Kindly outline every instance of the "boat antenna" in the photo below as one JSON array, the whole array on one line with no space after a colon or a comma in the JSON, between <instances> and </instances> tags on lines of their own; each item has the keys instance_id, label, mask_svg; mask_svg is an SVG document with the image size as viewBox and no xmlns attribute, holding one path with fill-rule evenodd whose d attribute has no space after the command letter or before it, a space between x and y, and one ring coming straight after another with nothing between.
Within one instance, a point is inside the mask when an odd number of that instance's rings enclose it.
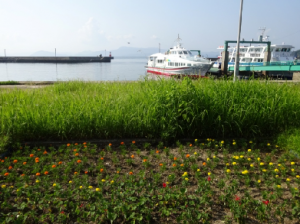
<instances>
[{"instance_id":1,"label":"boat antenna","mask_svg":"<svg viewBox=\"0 0 300 224\"><path fill-rule=\"evenodd\" d=\"M180 41L183 40L179 37L179 33L178 35L178 37L175 41L179 44L177 45L180 45Z\"/></svg>"},{"instance_id":2,"label":"boat antenna","mask_svg":"<svg viewBox=\"0 0 300 224\"><path fill-rule=\"evenodd\" d=\"M262 43L263 39L266 29L266 27L261 27L259 30L263 31L262 32L260 36L259 37L259 41L261 41Z\"/></svg>"}]
</instances>

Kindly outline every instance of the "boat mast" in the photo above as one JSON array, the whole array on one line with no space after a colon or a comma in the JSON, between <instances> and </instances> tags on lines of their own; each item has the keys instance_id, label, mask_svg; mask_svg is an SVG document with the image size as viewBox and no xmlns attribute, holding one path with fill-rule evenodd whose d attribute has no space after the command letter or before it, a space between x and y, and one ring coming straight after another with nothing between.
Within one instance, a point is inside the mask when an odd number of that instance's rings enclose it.
<instances>
[{"instance_id":1,"label":"boat mast","mask_svg":"<svg viewBox=\"0 0 300 224\"><path fill-rule=\"evenodd\" d=\"M234 78L233 80L235 83L237 75L239 75L239 55L240 39L241 28L242 18L243 2L243 0L241 0L240 9L239 25L238 32L237 45L235 61Z\"/></svg>"}]
</instances>

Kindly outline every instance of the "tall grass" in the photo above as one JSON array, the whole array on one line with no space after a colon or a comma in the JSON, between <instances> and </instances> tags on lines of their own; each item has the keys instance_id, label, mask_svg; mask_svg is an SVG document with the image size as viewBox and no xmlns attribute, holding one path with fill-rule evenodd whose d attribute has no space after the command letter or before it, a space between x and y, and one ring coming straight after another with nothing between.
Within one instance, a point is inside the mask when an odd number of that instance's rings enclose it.
<instances>
[{"instance_id":1,"label":"tall grass","mask_svg":"<svg viewBox=\"0 0 300 224\"><path fill-rule=\"evenodd\" d=\"M187 137L204 138L209 137L213 138L222 137L261 137L272 136L293 127L300 127L300 96L298 86L255 81L241 82L204 80L194 81L186 79L181 81L167 80L155 81L119 82L87 83L78 81L61 83L41 89L29 91L15 90L8 92L0 91L1 135L8 135L14 140L58 140L85 139L157 137L167 139Z\"/></svg>"}]
</instances>

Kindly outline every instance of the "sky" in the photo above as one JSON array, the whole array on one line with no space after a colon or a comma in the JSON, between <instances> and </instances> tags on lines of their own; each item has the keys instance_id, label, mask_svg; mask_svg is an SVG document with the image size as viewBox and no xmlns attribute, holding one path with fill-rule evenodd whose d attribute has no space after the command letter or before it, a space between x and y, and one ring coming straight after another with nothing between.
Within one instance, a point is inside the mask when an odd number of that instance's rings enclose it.
<instances>
[{"instance_id":1,"label":"sky","mask_svg":"<svg viewBox=\"0 0 300 224\"><path fill-rule=\"evenodd\" d=\"M225 40L237 40L240 8L240 0L116 0L0 0L0 56L4 56L4 48L7 56L28 55L40 50L49 51L54 51L73 54L77 52L106 50L111 51L122 46L144 48L161 46L162 49L167 49L173 46L175 40L179 34L182 40L183 46L188 49L199 49L203 52L217 51L217 47L224 44ZM300 0L244 0L241 38L257 40L260 33L259 28L266 27L266 33L273 44L292 44L296 50L300 49Z\"/></svg>"}]
</instances>

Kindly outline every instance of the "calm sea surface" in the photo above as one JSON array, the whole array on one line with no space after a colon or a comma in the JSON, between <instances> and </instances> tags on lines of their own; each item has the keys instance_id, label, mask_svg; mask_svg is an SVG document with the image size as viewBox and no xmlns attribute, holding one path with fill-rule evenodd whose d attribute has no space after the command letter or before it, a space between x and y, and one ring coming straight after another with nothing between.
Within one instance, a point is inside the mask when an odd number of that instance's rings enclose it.
<instances>
[{"instance_id":1,"label":"calm sea surface","mask_svg":"<svg viewBox=\"0 0 300 224\"><path fill-rule=\"evenodd\" d=\"M126 80L137 80L144 76L145 76L145 66L147 62L147 58L116 58L111 61L111 63L81 63L71 64L37 63L0 63L0 81L6 81L10 80L17 81L59 81L78 80L95 81L108 80L112 81L119 80L121 81Z\"/></svg>"}]
</instances>

